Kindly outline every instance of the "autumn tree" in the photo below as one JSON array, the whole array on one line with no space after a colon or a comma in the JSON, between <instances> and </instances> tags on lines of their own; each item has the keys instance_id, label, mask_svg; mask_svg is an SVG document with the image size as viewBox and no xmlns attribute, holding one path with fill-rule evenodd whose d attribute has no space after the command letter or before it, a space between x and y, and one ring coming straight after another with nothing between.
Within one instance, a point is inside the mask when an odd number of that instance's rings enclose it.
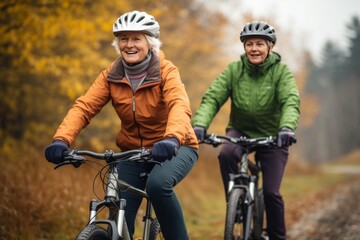
<instances>
[{"instance_id":1,"label":"autumn tree","mask_svg":"<svg viewBox=\"0 0 360 240\"><path fill-rule=\"evenodd\" d=\"M360 121L360 113L358 105L360 101L359 95L360 83L360 73L357 64L360 60L360 34L359 19L354 17L348 27L348 31L350 44L348 53L339 49L335 43L328 42L324 45L322 61L320 65L312 68L306 88L306 93L317 96L318 111L312 126L303 130L301 134L303 139L307 139L303 144L303 152L306 159L317 161L329 161L360 147L360 137L354 132L358 132L358 125Z\"/></svg>"},{"instance_id":2,"label":"autumn tree","mask_svg":"<svg viewBox=\"0 0 360 240\"><path fill-rule=\"evenodd\" d=\"M0 97L0 148L13 145L20 140L32 142L42 147L51 140L52 135L74 100L74 99L83 94L100 72L118 57L111 45L113 39L112 25L118 16L127 11L135 10L146 11L159 21L161 28L161 38L165 55L178 66L191 99L195 98L198 83L207 78L209 71L216 63L217 43L221 38L221 26L225 24L225 18L219 13L211 11L191 0L169 1L107 1L78 0L50 1L41 0L27 1L7 0L0 3L0 27L1 77L2 93ZM110 109L106 108L100 115L96 117L90 129L81 134L79 141L84 141L94 146L112 142L118 130L120 122Z\"/></svg>"}]
</instances>

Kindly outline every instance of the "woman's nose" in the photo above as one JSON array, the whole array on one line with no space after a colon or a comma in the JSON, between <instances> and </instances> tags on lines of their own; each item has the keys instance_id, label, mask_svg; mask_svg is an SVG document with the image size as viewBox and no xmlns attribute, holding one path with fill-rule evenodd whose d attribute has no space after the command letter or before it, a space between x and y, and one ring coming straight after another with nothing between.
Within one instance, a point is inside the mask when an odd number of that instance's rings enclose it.
<instances>
[{"instance_id":1,"label":"woman's nose","mask_svg":"<svg viewBox=\"0 0 360 240\"><path fill-rule=\"evenodd\" d=\"M252 50L250 51L254 51L258 50L258 47L256 45L252 45L250 49Z\"/></svg>"},{"instance_id":2,"label":"woman's nose","mask_svg":"<svg viewBox=\"0 0 360 240\"><path fill-rule=\"evenodd\" d=\"M134 42L132 40L128 40L126 44L127 47L130 47L134 46Z\"/></svg>"}]
</instances>

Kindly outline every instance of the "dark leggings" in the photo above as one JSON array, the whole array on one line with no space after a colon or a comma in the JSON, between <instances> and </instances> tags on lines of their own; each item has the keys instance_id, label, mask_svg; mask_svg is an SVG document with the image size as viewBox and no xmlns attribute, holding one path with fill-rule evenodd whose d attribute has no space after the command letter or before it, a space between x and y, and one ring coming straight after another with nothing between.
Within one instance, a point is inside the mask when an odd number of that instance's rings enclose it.
<instances>
[{"instance_id":1,"label":"dark leggings","mask_svg":"<svg viewBox=\"0 0 360 240\"><path fill-rule=\"evenodd\" d=\"M119 178L141 189L145 189L151 200L163 234L165 239L178 240L184 240L188 239L187 231L181 206L173 189L190 171L198 158L197 150L186 146L181 146L178 151L178 155L170 160L165 161L161 166L159 165L140 164L132 162L124 162L118 165ZM142 199L127 192L122 192L121 197L126 199L127 203L125 215L126 221L131 235L133 235L135 219L136 215L141 203ZM145 172L150 172L146 181L138 176Z\"/></svg>"},{"instance_id":2,"label":"dark leggings","mask_svg":"<svg viewBox=\"0 0 360 240\"><path fill-rule=\"evenodd\" d=\"M286 239L285 214L284 209L284 202L280 192L281 183L288 157L288 148L268 148L256 149L255 156L256 160L260 161L262 169L264 198L267 218L267 229L270 240L281 240ZM218 156L223 183L224 184L225 194L227 193L227 184L229 180L229 173L238 173L238 167L237 163L240 161L242 153L242 148L234 144L223 144L222 148ZM226 135L233 137L238 137L242 135L241 133L234 129L228 129Z\"/></svg>"}]
</instances>

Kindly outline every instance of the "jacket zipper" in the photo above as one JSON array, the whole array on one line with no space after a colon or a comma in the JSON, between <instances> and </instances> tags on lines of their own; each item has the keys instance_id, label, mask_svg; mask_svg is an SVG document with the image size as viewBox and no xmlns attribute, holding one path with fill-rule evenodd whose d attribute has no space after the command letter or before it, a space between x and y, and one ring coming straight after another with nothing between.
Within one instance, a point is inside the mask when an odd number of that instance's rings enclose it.
<instances>
[{"instance_id":1,"label":"jacket zipper","mask_svg":"<svg viewBox=\"0 0 360 240\"><path fill-rule=\"evenodd\" d=\"M143 138L140 131L140 125L137 123L136 118L136 113L135 115L136 109L136 103L135 99L136 99L135 95L136 91L143 87L143 85L139 85L137 89L134 92L132 89L133 94L132 101L132 108L134 121L137 127L139 139L140 139L140 147L143 147Z\"/></svg>"},{"instance_id":2,"label":"jacket zipper","mask_svg":"<svg viewBox=\"0 0 360 240\"><path fill-rule=\"evenodd\" d=\"M140 125L138 124L136 120L136 116L135 111L136 113L136 107L135 94L133 91L132 104L132 108L134 121L137 127L139 139L140 139L140 147L144 146L143 145L143 139L140 133Z\"/></svg>"}]
</instances>

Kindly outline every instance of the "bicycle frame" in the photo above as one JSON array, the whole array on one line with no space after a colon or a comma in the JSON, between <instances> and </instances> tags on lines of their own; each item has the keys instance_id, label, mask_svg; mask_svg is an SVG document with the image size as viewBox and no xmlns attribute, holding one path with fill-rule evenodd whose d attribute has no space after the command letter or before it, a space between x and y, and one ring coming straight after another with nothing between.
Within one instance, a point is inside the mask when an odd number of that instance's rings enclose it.
<instances>
[{"instance_id":1,"label":"bicycle frame","mask_svg":"<svg viewBox=\"0 0 360 240\"><path fill-rule=\"evenodd\" d=\"M249 158L248 159L249 154L249 150L245 149L244 153L242 155L239 169L239 173L235 174L229 173L228 193L229 197L232 190L236 188L239 188L243 190L245 194L243 195L244 197L243 201L246 206L246 217L244 223L244 230L243 239L248 239L251 234L251 221L253 210L255 198L255 193L258 188L258 175L260 171L260 167L258 161L255 165L254 163L249 169L249 165L251 165ZM238 178L238 184L235 183Z\"/></svg>"},{"instance_id":2,"label":"bicycle frame","mask_svg":"<svg viewBox=\"0 0 360 240\"><path fill-rule=\"evenodd\" d=\"M241 209L243 218L239 221L243 224L241 239L246 240L250 239L250 237L254 237L254 239L260 239L262 234L263 218L263 199L260 203L260 194L258 186L259 173L261 172L261 168L260 163L256 161L255 164L249 161L249 154L253 151L255 146L268 146L276 144L276 140L272 137L252 138L254 139L243 137L235 138L213 134L207 136L203 142L204 143L210 144L216 147L224 142L223 140L230 143L240 145L243 149L243 153L240 160L239 172L233 174L229 174L228 191L228 201L227 207L225 229L225 239L234 239L234 227L237 223L236 212L237 204L241 204ZM237 234L236 237L240 237Z\"/></svg>"},{"instance_id":3,"label":"bicycle frame","mask_svg":"<svg viewBox=\"0 0 360 240\"><path fill-rule=\"evenodd\" d=\"M150 229L150 225L152 217L151 215L152 211L152 205L146 192L142 190L136 188L130 185L123 181L119 180L116 167L115 166L110 168L109 174L105 197L103 201L91 200L90 205L90 211L89 224L107 224L111 227L113 235L112 239L115 240L119 239L130 240L131 238L126 224L125 217L126 200L119 198L118 190L130 192L135 195L140 196L146 199L146 210L144 218L145 224L144 222L143 239L145 240L149 239ZM99 209L104 206L109 207L109 220L95 220ZM115 217L111 217L113 211L114 205L118 207L118 212ZM112 230L116 229L116 231Z\"/></svg>"},{"instance_id":4,"label":"bicycle frame","mask_svg":"<svg viewBox=\"0 0 360 240\"><path fill-rule=\"evenodd\" d=\"M81 151L74 149L64 157L65 161L55 167L55 169L64 165L71 164L78 168L85 160L84 155L94 158L101 159L107 161L108 170L105 174L101 172L107 168L106 166L100 171L102 179L106 179L106 182L104 198L100 200L93 199L90 201L89 212L89 220L83 231L93 225L97 225L102 224L107 226L106 230L112 240L130 240L131 238L126 222L125 218L126 204L126 200L122 198L119 194L122 190L143 198L146 200L146 210L143 218L144 224L142 240L148 240L150 237L150 233L153 221L157 221L152 216L152 204L146 192L133 186L118 178L117 163L117 158L121 161L145 161L144 158L151 159L149 150L142 149L136 150L132 150L122 153L115 153L112 151L107 151L103 154L96 153L88 151ZM98 214L100 209L105 208L109 210L108 219L97 219ZM158 163L152 160L145 160L148 162ZM148 173L145 173L138 177L146 176Z\"/></svg>"}]
</instances>

